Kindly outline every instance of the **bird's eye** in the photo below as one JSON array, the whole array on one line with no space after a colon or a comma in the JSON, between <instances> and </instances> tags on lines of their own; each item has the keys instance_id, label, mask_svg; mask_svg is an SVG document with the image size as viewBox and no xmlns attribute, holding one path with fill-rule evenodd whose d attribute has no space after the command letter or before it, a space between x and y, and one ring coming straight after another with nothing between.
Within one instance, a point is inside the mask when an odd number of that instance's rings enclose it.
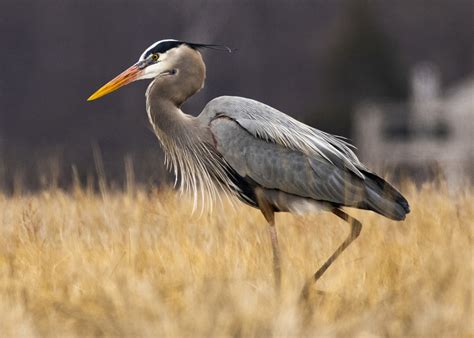
<instances>
[{"instance_id":1,"label":"bird's eye","mask_svg":"<svg viewBox=\"0 0 474 338\"><path fill-rule=\"evenodd\" d=\"M156 54L152 54L151 58L153 59L151 60L155 62L158 61L160 56L159 55L158 53L154 53Z\"/></svg>"}]
</instances>

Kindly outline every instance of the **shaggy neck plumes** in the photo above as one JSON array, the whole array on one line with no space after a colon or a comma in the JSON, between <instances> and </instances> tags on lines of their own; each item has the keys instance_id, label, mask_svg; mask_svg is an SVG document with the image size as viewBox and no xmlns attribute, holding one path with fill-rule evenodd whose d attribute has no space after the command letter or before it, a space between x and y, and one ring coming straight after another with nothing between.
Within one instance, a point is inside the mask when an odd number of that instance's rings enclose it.
<instances>
[{"instance_id":1,"label":"shaggy neck plumes","mask_svg":"<svg viewBox=\"0 0 474 338\"><path fill-rule=\"evenodd\" d=\"M176 178L176 183L180 181L180 190L193 194L196 208L198 199L202 201L202 206L207 205L212 206L212 201L218 198L220 191L228 192L232 189L227 182L228 170L220 155L216 154L210 144L212 142L206 128L202 128L198 119L186 114L181 111L180 107L185 100L202 88L205 76L205 66L199 53L187 47L180 56L171 75L158 76L149 86L146 93L148 116L156 134L162 145L165 155L165 162L168 168L174 171ZM210 203L204 203L205 198Z\"/></svg>"},{"instance_id":2,"label":"shaggy neck plumes","mask_svg":"<svg viewBox=\"0 0 474 338\"><path fill-rule=\"evenodd\" d=\"M200 53L188 47L184 46L174 51L175 63L171 65L169 70L163 74L156 77L150 84L146 92L146 100L148 117L152 125L157 136L163 145L167 159L173 161L171 156L179 148L186 149L197 143L202 142L200 128L198 128L196 119L189 115L183 113L180 107L187 99L202 88L205 80L205 66ZM172 163L176 171L177 167Z\"/></svg>"}]
</instances>

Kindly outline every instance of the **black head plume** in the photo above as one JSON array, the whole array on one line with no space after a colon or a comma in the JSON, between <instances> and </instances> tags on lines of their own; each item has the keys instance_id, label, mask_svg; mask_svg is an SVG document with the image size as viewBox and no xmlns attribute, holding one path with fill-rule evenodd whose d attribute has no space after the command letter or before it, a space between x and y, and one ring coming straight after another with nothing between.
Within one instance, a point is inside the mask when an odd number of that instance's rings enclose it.
<instances>
[{"instance_id":1,"label":"black head plume","mask_svg":"<svg viewBox=\"0 0 474 338\"><path fill-rule=\"evenodd\" d=\"M236 50L224 45L212 44L200 44L198 43L182 42L194 49L206 48L209 49L213 50L229 52L230 53L236 51Z\"/></svg>"},{"instance_id":2,"label":"black head plume","mask_svg":"<svg viewBox=\"0 0 474 338\"><path fill-rule=\"evenodd\" d=\"M140 60L144 60L150 55L156 53L164 53L171 49L176 48L184 44L194 49L198 49L205 48L220 51L231 52L236 51L224 45L195 43L183 41L172 39L159 40L161 41L156 42L146 49L140 57Z\"/></svg>"}]
</instances>

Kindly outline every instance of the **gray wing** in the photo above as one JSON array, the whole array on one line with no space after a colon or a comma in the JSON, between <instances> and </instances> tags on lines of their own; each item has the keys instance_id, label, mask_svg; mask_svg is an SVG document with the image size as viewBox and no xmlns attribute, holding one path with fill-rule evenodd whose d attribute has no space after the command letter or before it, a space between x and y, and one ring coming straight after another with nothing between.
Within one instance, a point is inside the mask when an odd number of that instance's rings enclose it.
<instances>
[{"instance_id":1,"label":"gray wing","mask_svg":"<svg viewBox=\"0 0 474 338\"><path fill-rule=\"evenodd\" d=\"M408 202L395 188L363 166L345 141L308 126L268 106L253 100L236 97L221 97L211 101L197 119L209 126L216 149L237 174L243 178L247 178L264 188L318 201L327 202L337 206L343 205L373 210L387 217L398 220L403 219L409 211Z\"/></svg>"},{"instance_id":2,"label":"gray wing","mask_svg":"<svg viewBox=\"0 0 474 338\"><path fill-rule=\"evenodd\" d=\"M210 120L219 114L224 115L234 120L244 129L257 138L279 144L283 147L297 151L312 157L318 157L342 169L347 169L363 179L364 177L360 170L366 170L354 153L350 148L352 146L339 137L334 136L304 124L281 112L269 106L254 100L240 97L223 96L210 101L199 118Z\"/></svg>"},{"instance_id":3,"label":"gray wing","mask_svg":"<svg viewBox=\"0 0 474 338\"><path fill-rule=\"evenodd\" d=\"M240 176L249 178L264 188L278 190L295 195L338 204L357 206L362 202L365 194L363 182L364 177L357 167L363 168L353 153L343 141L305 125L272 108L253 100L234 97L221 97L210 102L199 117L203 121L207 121L213 135L217 150Z\"/></svg>"}]
</instances>

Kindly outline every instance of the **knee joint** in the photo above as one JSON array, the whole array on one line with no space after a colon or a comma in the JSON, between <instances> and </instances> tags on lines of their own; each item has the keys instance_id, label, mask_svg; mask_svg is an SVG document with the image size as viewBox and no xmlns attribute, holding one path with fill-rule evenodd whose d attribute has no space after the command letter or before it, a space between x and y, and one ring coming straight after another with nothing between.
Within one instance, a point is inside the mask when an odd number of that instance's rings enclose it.
<instances>
[{"instance_id":1,"label":"knee joint","mask_svg":"<svg viewBox=\"0 0 474 338\"><path fill-rule=\"evenodd\" d=\"M352 227L351 231L351 235L353 238L357 238L360 234L362 227L362 223L355 219L353 219L351 226Z\"/></svg>"}]
</instances>

